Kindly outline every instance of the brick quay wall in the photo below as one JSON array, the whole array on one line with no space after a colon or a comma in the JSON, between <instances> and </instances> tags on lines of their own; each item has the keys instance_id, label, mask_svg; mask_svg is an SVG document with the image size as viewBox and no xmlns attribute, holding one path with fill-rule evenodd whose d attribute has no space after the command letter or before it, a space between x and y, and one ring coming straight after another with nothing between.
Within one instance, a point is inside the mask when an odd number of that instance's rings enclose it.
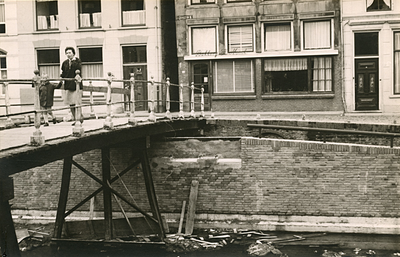
<instances>
[{"instance_id":1,"label":"brick quay wall","mask_svg":"<svg viewBox=\"0 0 400 257\"><path fill-rule=\"evenodd\" d=\"M325 143L308 140L306 132L280 131L282 137L295 137L295 139L267 138L248 137L259 133L240 125L242 121L215 121L203 131L205 135L236 136L240 134L245 135L239 140L218 140L204 141L196 139L190 139L182 141L160 140L152 140L149 152L150 162L160 209L172 227L177 225L183 201L188 201L191 182L195 180L199 181L199 189L196 207L196 227L237 227L294 231L316 231L400 234L400 148L395 148L347 143ZM62 167L62 160L14 175L15 197L13 201L13 214L19 217L46 216L50 219L54 218L57 205ZM146 211L150 211L148 204L142 173L139 165L112 185L120 192ZM98 184L85 175L74 166L68 203L68 208L72 207L85 197L98 188ZM97 150L75 155L74 160L96 176L101 177L101 151ZM123 169L135 159L134 153L129 148L119 148L111 150L111 166L112 176ZM94 205L97 217L101 217L102 199L101 194L95 198ZM76 217L88 217L89 203L80 208ZM124 204L124 210L131 213L135 210ZM118 205L114 202L114 209L117 216L120 212Z\"/></svg>"}]
</instances>

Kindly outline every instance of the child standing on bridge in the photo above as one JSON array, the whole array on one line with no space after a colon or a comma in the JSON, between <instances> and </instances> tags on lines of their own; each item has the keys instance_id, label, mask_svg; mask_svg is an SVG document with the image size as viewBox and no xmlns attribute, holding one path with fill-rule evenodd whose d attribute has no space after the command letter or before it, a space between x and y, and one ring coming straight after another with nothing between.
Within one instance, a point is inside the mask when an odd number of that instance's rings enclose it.
<instances>
[{"instance_id":1,"label":"child standing on bridge","mask_svg":"<svg viewBox=\"0 0 400 257\"><path fill-rule=\"evenodd\" d=\"M49 82L47 74L45 74L41 77L45 80L41 84L39 88L39 92L40 106L41 110L45 110L42 114L44 121L44 126L49 126L48 117L48 115L50 115L54 124L58 123L57 122L56 119L51 110L54 102L54 90L60 88L62 84L54 84Z\"/></svg>"}]
</instances>

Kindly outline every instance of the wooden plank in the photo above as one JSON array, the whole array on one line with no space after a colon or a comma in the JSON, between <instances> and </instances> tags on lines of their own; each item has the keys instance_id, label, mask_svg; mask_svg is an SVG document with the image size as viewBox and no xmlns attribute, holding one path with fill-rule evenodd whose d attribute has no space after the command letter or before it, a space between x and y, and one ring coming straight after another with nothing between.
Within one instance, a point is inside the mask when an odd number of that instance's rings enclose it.
<instances>
[{"instance_id":1,"label":"wooden plank","mask_svg":"<svg viewBox=\"0 0 400 257\"><path fill-rule=\"evenodd\" d=\"M179 225L178 230L178 234L181 234L182 232L182 228L184 217L186 205L186 201L183 201L181 213Z\"/></svg>"},{"instance_id":2,"label":"wooden plank","mask_svg":"<svg viewBox=\"0 0 400 257\"><path fill-rule=\"evenodd\" d=\"M61 238L62 230L63 225L65 220L65 214L67 202L70 183L71 174L72 166L72 156L69 156L64 158L63 167L63 171L62 175L61 186L58 204L56 217L53 237L57 238Z\"/></svg>"},{"instance_id":3,"label":"wooden plank","mask_svg":"<svg viewBox=\"0 0 400 257\"><path fill-rule=\"evenodd\" d=\"M113 232L112 223L112 202L111 191L109 187L103 187L103 195L104 209L105 231L105 239L107 240L111 240L112 238L112 230ZM103 182L107 185L111 184L110 183L111 178L110 173L110 148L103 148L101 149L102 159L102 174Z\"/></svg>"},{"instance_id":4,"label":"wooden plank","mask_svg":"<svg viewBox=\"0 0 400 257\"><path fill-rule=\"evenodd\" d=\"M199 181L193 180L191 184L191 188L189 198L188 210L186 223L185 230L185 234L192 234L193 232L196 207L198 192Z\"/></svg>"}]
</instances>

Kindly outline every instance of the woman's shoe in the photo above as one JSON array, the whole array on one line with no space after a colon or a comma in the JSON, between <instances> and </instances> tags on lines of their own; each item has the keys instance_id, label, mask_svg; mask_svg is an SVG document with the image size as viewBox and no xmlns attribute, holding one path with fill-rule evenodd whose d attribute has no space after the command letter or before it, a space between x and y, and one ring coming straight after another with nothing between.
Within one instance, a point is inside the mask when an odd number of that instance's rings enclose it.
<instances>
[{"instance_id":1,"label":"woman's shoe","mask_svg":"<svg viewBox=\"0 0 400 257\"><path fill-rule=\"evenodd\" d=\"M56 118L53 118L52 122L54 123L52 124L57 124L57 122Z\"/></svg>"},{"instance_id":2,"label":"woman's shoe","mask_svg":"<svg viewBox=\"0 0 400 257\"><path fill-rule=\"evenodd\" d=\"M49 126L49 123L47 122L45 122L44 126Z\"/></svg>"}]
</instances>

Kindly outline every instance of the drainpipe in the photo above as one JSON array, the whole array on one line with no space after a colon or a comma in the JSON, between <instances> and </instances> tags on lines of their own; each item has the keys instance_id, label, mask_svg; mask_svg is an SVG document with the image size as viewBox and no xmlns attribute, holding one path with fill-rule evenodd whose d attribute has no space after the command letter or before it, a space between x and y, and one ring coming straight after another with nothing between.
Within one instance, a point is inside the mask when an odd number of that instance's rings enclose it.
<instances>
[{"instance_id":1,"label":"drainpipe","mask_svg":"<svg viewBox=\"0 0 400 257\"><path fill-rule=\"evenodd\" d=\"M162 81L159 79L163 77L161 75L160 77L159 51L160 50L159 43L159 39L158 28L159 30L158 21L158 14L159 16L158 7L158 0L156 0L155 3L154 9L155 13L155 36L156 44L155 48L156 52L156 65L158 81ZM156 87L157 101L157 112L160 112L160 85L157 85ZM161 93L162 91L162 85L161 87Z\"/></svg>"}]
</instances>

